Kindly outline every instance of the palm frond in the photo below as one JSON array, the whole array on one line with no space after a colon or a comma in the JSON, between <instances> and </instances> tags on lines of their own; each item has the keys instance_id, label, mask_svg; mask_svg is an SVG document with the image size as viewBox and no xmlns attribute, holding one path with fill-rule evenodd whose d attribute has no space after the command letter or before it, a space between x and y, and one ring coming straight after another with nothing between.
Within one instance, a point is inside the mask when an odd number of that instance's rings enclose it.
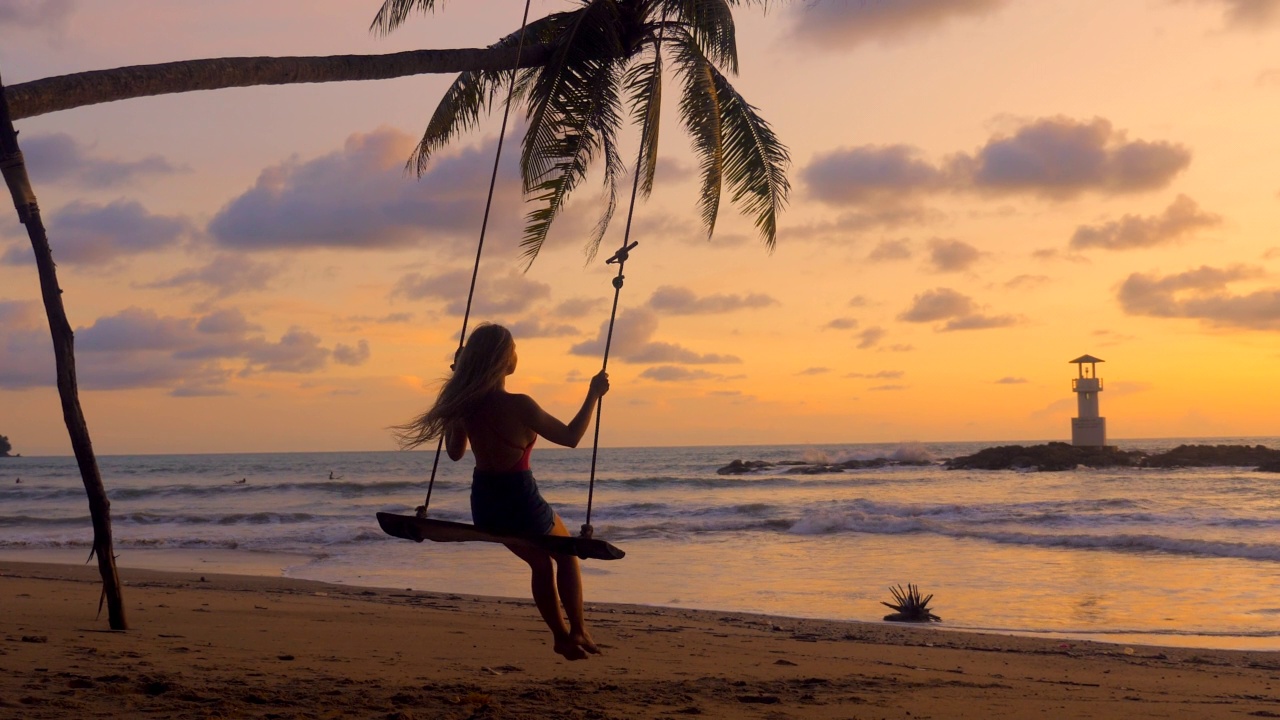
<instances>
[{"instance_id":1,"label":"palm frond","mask_svg":"<svg viewBox=\"0 0 1280 720\"><path fill-rule=\"evenodd\" d=\"M753 106L746 102L722 74L713 67L709 67L719 108L724 154L724 172L734 203L739 205L744 213L754 215L754 221L767 247L772 251L776 245L777 220L788 199L791 187L785 173L790 161L788 150Z\"/></svg>"},{"instance_id":2,"label":"palm frond","mask_svg":"<svg viewBox=\"0 0 1280 720\"><path fill-rule=\"evenodd\" d=\"M724 149L722 139L721 114L715 82L714 69L695 41L686 34L678 34L675 39L676 52L675 57L679 74L683 80L683 90L680 103L681 121L693 140L693 148L700 161L701 188L698 200L700 215L709 239L713 234L720 204L724 172Z\"/></svg>"},{"instance_id":3,"label":"palm frond","mask_svg":"<svg viewBox=\"0 0 1280 720\"><path fill-rule=\"evenodd\" d=\"M739 69L736 42L736 30L730 0L662 0L662 11L665 17L674 19L674 24L681 31L689 34L705 56L717 65L736 75Z\"/></svg>"},{"instance_id":4,"label":"palm frond","mask_svg":"<svg viewBox=\"0 0 1280 720\"><path fill-rule=\"evenodd\" d=\"M422 138L407 163L420 176L424 173L432 155L460 135L476 127L482 116L490 111L499 92L510 79L512 70L499 71L468 71L459 74L443 95L430 120ZM547 17L531 23L525 28L525 45L544 41L555 34L557 18ZM494 48L516 47L520 41L520 31L516 30L489 47ZM522 74L522 79L533 75L530 71ZM524 86L524 82L517 82L518 88Z\"/></svg>"},{"instance_id":5,"label":"palm frond","mask_svg":"<svg viewBox=\"0 0 1280 720\"><path fill-rule=\"evenodd\" d=\"M640 173L640 190L645 197L651 196L656 171L661 109L663 64L660 46L655 42L652 46L651 57L634 64L627 72L625 83L630 101L632 116L642 129L640 152L640 164L635 171Z\"/></svg>"},{"instance_id":6,"label":"palm frond","mask_svg":"<svg viewBox=\"0 0 1280 720\"><path fill-rule=\"evenodd\" d=\"M616 181L624 169L616 150L616 134L621 121L620 75L625 53L621 36L617 5L610 0L589 0L580 9L560 14L564 19L554 40L552 56L527 88L529 112L521 163L525 192L543 206L528 213L523 245L525 256L531 264L544 242L555 217L561 211L568 196L584 177L598 151L604 150L606 191L616 202ZM607 225L610 209L602 220Z\"/></svg>"},{"instance_id":7,"label":"palm frond","mask_svg":"<svg viewBox=\"0 0 1280 720\"><path fill-rule=\"evenodd\" d=\"M415 9L419 9L425 13L429 13L435 10L436 0L385 0L370 26L369 31L385 35L389 33L401 25Z\"/></svg>"}]
</instances>

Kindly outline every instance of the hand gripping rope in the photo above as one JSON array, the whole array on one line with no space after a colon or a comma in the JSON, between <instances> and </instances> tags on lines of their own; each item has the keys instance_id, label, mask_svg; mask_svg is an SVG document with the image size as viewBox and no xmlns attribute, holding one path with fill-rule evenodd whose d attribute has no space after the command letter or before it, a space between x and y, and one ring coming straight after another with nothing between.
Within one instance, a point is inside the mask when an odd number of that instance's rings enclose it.
<instances>
[{"instance_id":1,"label":"hand gripping rope","mask_svg":"<svg viewBox=\"0 0 1280 720\"><path fill-rule=\"evenodd\" d=\"M520 66L520 58L524 45L531 0L526 0L518 44L517 54L504 106L504 112L488 192L471 280L455 360L450 366L451 372L455 367L457 355L464 347L468 323L473 301L483 247L493 199L499 167L516 79ZM418 518L426 518L444 442L443 433L439 440L432 467L430 480L424 504L416 508L415 513Z\"/></svg>"}]
</instances>

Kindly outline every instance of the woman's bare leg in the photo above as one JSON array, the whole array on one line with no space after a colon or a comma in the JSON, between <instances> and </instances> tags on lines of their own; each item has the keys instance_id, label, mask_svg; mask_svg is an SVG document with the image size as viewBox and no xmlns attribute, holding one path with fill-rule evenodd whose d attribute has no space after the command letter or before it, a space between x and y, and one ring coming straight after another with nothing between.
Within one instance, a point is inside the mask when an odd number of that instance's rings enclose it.
<instances>
[{"instance_id":1,"label":"woman's bare leg","mask_svg":"<svg viewBox=\"0 0 1280 720\"><path fill-rule=\"evenodd\" d=\"M578 558L570 555L554 555L556 563L556 581L560 599L569 618L569 637L579 647L589 653L599 654L600 650L595 644L585 626L583 588ZM556 514L552 530L549 534L563 536L571 535L560 517Z\"/></svg>"},{"instance_id":2,"label":"woman's bare leg","mask_svg":"<svg viewBox=\"0 0 1280 720\"><path fill-rule=\"evenodd\" d=\"M565 623L555 583L552 559L548 553L530 548L507 545L510 550L528 564L532 570L531 583L532 595L539 612L553 634L555 652L570 660L586 659L586 653Z\"/></svg>"}]
</instances>

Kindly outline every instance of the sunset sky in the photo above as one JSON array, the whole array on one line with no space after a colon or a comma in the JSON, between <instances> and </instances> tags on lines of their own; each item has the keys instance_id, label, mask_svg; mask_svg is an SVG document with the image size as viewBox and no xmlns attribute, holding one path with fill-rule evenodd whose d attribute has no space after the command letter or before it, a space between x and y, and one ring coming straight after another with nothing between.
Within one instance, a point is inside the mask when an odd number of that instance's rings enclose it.
<instances>
[{"instance_id":1,"label":"sunset sky","mask_svg":"<svg viewBox=\"0 0 1280 720\"><path fill-rule=\"evenodd\" d=\"M601 444L610 446L1066 439L1075 410L1069 360L1086 353L1105 359L1101 403L1111 438L1280 435L1280 0L815 0L736 10L741 70L734 83L790 147L792 195L771 254L727 198L710 241L698 220L696 164L668 91L655 195L638 208L610 371ZM82 403L98 453L375 450L395 447L386 429L427 406L455 348L500 117L438 157L420 180L403 167L450 77L420 76L388 81L234 89L117 102L21 120L16 125L46 222L77 344ZM367 31L379 0L170 1L0 0L0 74L7 85L82 70L219 56L352 54L485 45L518 28L522 2L454 1L382 38ZM472 318L507 323L517 335L521 365L508 384L562 417L573 413L600 361L598 340L613 297L606 257L621 242L621 214L590 265L582 248L600 207L599 174L582 187L527 274L517 247L524 212L514 165L504 161ZM23 454L69 454L31 248L9 205L0 218L0 431ZM535 16L567 8L565 0L533 0ZM624 157L633 158L636 129L629 126Z\"/></svg>"}]
</instances>

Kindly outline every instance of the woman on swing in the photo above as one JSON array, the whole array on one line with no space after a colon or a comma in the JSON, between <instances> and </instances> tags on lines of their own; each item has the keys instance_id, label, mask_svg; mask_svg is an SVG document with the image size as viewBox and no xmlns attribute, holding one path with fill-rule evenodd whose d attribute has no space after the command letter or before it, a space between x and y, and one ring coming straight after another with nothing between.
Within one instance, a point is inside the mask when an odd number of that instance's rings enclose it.
<instances>
[{"instance_id":1,"label":"woman on swing","mask_svg":"<svg viewBox=\"0 0 1280 720\"><path fill-rule=\"evenodd\" d=\"M540 495L529 465L530 454L538 435L561 446L576 447L588 428L597 401L609 390L608 375L603 371L593 377L581 408L567 425L546 412L530 396L505 391L505 378L516 370L517 360L514 339L505 327L484 323L476 327L458 354L452 376L444 383L433 406L412 422L396 428L402 447L411 448L444 435L446 452L453 461L462 459L469 441L476 461L471 490L471 510L476 527L497 534L570 536L565 524ZM508 548L531 567L533 600L553 634L555 651L569 660L579 660L600 652L585 627L581 576L577 557L507 544Z\"/></svg>"}]
</instances>

